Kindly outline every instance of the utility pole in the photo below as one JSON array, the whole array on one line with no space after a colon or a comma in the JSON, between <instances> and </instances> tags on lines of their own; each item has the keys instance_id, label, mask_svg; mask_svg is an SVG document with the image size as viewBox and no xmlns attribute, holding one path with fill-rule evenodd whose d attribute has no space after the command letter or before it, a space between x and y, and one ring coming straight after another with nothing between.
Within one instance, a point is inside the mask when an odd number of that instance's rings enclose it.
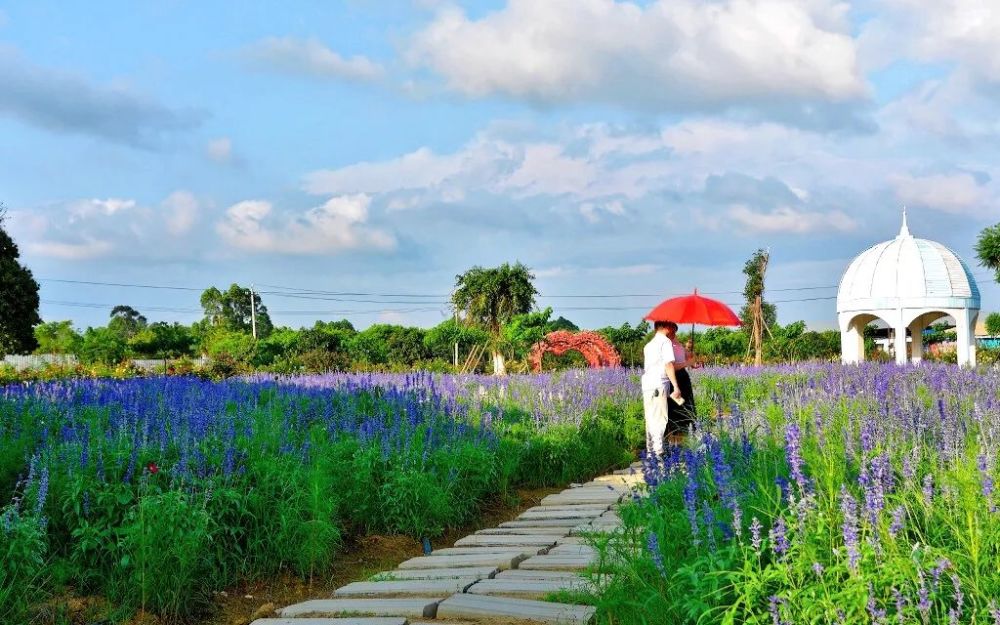
<instances>
[{"instance_id":1,"label":"utility pole","mask_svg":"<svg viewBox=\"0 0 1000 625\"><path fill-rule=\"evenodd\" d=\"M457 370L459 362L459 343L456 336L456 340L454 346L454 366ZM456 328L457 331L459 327L458 311L454 304L454 289L451 296L454 315L454 319Z\"/></svg>"},{"instance_id":2,"label":"utility pole","mask_svg":"<svg viewBox=\"0 0 1000 625\"><path fill-rule=\"evenodd\" d=\"M256 339L257 337L256 319L255 308L256 308L255 301L254 287L252 283L250 286L250 300L251 310L252 332L253 338Z\"/></svg>"}]
</instances>

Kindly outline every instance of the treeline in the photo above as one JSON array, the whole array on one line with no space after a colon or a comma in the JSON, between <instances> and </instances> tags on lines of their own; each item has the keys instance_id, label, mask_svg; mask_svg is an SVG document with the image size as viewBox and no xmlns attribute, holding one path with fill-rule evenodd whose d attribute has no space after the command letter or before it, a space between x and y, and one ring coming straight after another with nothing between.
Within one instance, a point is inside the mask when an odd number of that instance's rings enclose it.
<instances>
[{"instance_id":1,"label":"treeline","mask_svg":"<svg viewBox=\"0 0 1000 625\"><path fill-rule=\"evenodd\" d=\"M507 357L510 371L526 371L528 350L548 333L557 330L580 331L576 323L562 317L554 317L551 309L514 315L501 326L499 342L492 339L488 331L452 317L429 329L380 323L359 331L349 320L319 321L304 328L275 327L259 295L254 295L254 310L250 310L251 290L234 284L227 290L207 289L201 299L205 317L190 325L160 321L152 322L130 305L115 306L107 325L78 332L69 320L40 323L34 330L38 354L73 354L84 364L113 364L132 359L181 360L208 357L216 369L236 371L268 370L288 373L360 370L402 370L418 368L442 371L456 370L456 344L458 348L458 368L487 372L491 369L487 357L476 363L467 363L469 353L495 346ZM807 331L802 321L782 327L774 323L765 345L768 360L833 359L839 354L839 333ZM696 352L711 362L741 362L748 353L748 336L744 331L716 328L696 334ZM641 366L642 347L652 334L647 322L596 329L619 351L626 366ZM572 353L559 357L545 356L546 369L585 365L582 356ZM257 338L252 335L255 321Z\"/></svg>"}]
</instances>

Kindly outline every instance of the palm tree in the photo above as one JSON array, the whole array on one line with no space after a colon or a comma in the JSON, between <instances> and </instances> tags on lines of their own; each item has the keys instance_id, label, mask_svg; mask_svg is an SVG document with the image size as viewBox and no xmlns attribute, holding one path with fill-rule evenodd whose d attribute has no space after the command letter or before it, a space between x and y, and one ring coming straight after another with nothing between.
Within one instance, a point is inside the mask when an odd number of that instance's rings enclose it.
<instances>
[{"instance_id":1,"label":"palm tree","mask_svg":"<svg viewBox=\"0 0 1000 625\"><path fill-rule=\"evenodd\" d=\"M466 321L485 330L490 337L489 346L492 355L494 375L506 375L506 369L502 348L502 327L516 315L530 312L534 305L535 297L538 293L533 284L534 276L526 266L519 262L512 265L507 263L495 268L484 268L476 266L456 277L456 288L452 297L453 304Z\"/></svg>"},{"instance_id":2,"label":"palm tree","mask_svg":"<svg viewBox=\"0 0 1000 625\"><path fill-rule=\"evenodd\" d=\"M992 270L997 274L997 278L1000 279L1000 224L985 228L981 233L975 247L975 249L981 265Z\"/></svg>"}]
</instances>

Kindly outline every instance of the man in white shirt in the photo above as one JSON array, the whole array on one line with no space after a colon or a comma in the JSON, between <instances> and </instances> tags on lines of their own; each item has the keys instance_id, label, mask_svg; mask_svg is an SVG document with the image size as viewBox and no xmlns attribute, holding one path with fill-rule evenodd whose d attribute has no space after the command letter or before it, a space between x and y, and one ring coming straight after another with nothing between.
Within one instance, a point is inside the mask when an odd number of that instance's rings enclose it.
<instances>
[{"instance_id":1,"label":"man in white shirt","mask_svg":"<svg viewBox=\"0 0 1000 625\"><path fill-rule=\"evenodd\" d=\"M675 357L672 343L667 336L669 322L659 321L654 323L655 335L644 347L644 372L641 379L647 438L647 453L662 454L664 436L667 424L668 412L666 403L668 394L676 402L681 396L674 366Z\"/></svg>"}]
</instances>

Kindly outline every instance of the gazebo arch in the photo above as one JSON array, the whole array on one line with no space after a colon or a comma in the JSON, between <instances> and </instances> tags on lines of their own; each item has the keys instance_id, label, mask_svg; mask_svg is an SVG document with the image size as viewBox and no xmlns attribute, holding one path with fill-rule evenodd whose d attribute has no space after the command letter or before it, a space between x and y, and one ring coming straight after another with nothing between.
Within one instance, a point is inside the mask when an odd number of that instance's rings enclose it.
<instances>
[{"instance_id":1,"label":"gazebo arch","mask_svg":"<svg viewBox=\"0 0 1000 625\"><path fill-rule=\"evenodd\" d=\"M576 351L582 354L591 368L621 366L621 359L614 347L600 334L588 331L575 333L563 330L548 333L544 339L533 346L528 358L532 371L537 372L541 370L543 355L549 353L559 356L568 351Z\"/></svg>"},{"instance_id":2,"label":"gazebo arch","mask_svg":"<svg viewBox=\"0 0 1000 625\"><path fill-rule=\"evenodd\" d=\"M850 264L841 281L838 296L838 316L842 339L842 359L846 364L864 361L863 328L874 319L883 319L894 332L894 347L896 362L921 361L923 353L923 330L935 320L948 315L956 320L958 364L975 366L976 354L974 330L980 311L980 292L969 268L959 256L939 243L913 237L909 231L904 210L902 227L897 238L876 245L861 254ZM907 330L912 338L912 358L907 355Z\"/></svg>"}]
</instances>

